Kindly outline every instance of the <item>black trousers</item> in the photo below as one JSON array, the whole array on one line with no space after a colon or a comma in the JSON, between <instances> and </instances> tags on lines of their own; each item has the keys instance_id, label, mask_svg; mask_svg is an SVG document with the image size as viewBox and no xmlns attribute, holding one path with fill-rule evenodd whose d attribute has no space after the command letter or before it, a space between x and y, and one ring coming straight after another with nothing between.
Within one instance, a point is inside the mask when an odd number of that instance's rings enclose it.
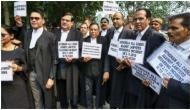
<instances>
[{"instance_id":1,"label":"black trousers","mask_svg":"<svg viewBox=\"0 0 190 110\"><path fill-rule=\"evenodd\" d=\"M57 86L57 94L60 102L61 108L68 108L68 105L66 91L66 80L56 80Z\"/></svg>"},{"instance_id":2,"label":"black trousers","mask_svg":"<svg viewBox=\"0 0 190 110\"><path fill-rule=\"evenodd\" d=\"M100 108L100 86L101 86L100 82L100 78L98 77L91 77L85 76L85 87L86 101L87 107L88 109L92 109L94 108L93 106L95 102L95 109L96 108ZM95 94L96 98L94 103L93 100L93 86L95 90Z\"/></svg>"},{"instance_id":3,"label":"black trousers","mask_svg":"<svg viewBox=\"0 0 190 110\"><path fill-rule=\"evenodd\" d=\"M57 91L58 95L57 93L60 102L61 108L68 108L69 105L67 97L67 93L66 90L67 92L66 88L67 90L66 84L66 80L58 79L56 80L57 86ZM71 100L70 104L71 102L71 108L75 108L73 109L77 108L77 104L74 104L72 100Z\"/></svg>"}]
</instances>

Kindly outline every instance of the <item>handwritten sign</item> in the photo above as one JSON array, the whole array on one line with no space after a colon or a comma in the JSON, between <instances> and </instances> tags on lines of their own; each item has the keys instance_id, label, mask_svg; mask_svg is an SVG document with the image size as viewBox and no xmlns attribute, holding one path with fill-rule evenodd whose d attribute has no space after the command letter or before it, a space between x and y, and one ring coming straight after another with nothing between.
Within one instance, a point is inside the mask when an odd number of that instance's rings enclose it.
<instances>
[{"instance_id":1,"label":"handwritten sign","mask_svg":"<svg viewBox=\"0 0 190 110\"><path fill-rule=\"evenodd\" d=\"M11 67L10 68L11 62L1 62L1 81L13 81L13 71Z\"/></svg>"},{"instance_id":2,"label":"handwritten sign","mask_svg":"<svg viewBox=\"0 0 190 110\"><path fill-rule=\"evenodd\" d=\"M119 40L119 44L118 48L119 46L118 54L119 58L123 59L126 58L127 58L136 63L143 64L144 58L145 49L146 43L145 41L140 41L125 39L121 39Z\"/></svg>"},{"instance_id":3,"label":"handwritten sign","mask_svg":"<svg viewBox=\"0 0 190 110\"><path fill-rule=\"evenodd\" d=\"M132 67L132 74L141 80L145 80L145 79L149 80L150 84L149 87L150 85L150 89L151 88L158 94L159 94L161 89L161 85L162 79L158 76L149 70L138 64L133 64Z\"/></svg>"},{"instance_id":4,"label":"handwritten sign","mask_svg":"<svg viewBox=\"0 0 190 110\"><path fill-rule=\"evenodd\" d=\"M113 14L119 10L119 5L114 1L104 1L103 4L103 12L107 14Z\"/></svg>"},{"instance_id":5,"label":"handwritten sign","mask_svg":"<svg viewBox=\"0 0 190 110\"><path fill-rule=\"evenodd\" d=\"M94 44L86 42L83 42L82 51L82 57L90 57L96 59L101 59L102 45L103 44Z\"/></svg>"},{"instance_id":6,"label":"handwritten sign","mask_svg":"<svg viewBox=\"0 0 190 110\"><path fill-rule=\"evenodd\" d=\"M58 57L61 58L65 58L69 57L74 58L79 58L79 45L78 41L68 41L64 42L58 42Z\"/></svg>"},{"instance_id":7,"label":"handwritten sign","mask_svg":"<svg viewBox=\"0 0 190 110\"><path fill-rule=\"evenodd\" d=\"M172 78L179 81L183 83L189 83L190 81L190 65L186 62L185 61L180 55L177 51L170 43L166 42L162 45L162 46L157 49L147 60L148 62L155 70L160 76L162 78L166 77L167 78Z\"/></svg>"},{"instance_id":8,"label":"handwritten sign","mask_svg":"<svg viewBox=\"0 0 190 110\"><path fill-rule=\"evenodd\" d=\"M118 44L119 42L112 39L110 43L109 50L108 51L108 55L112 56L117 58L118 56Z\"/></svg>"},{"instance_id":9,"label":"handwritten sign","mask_svg":"<svg viewBox=\"0 0 190 110\"><path fill-rule=\"evenodd\" d=\"M26 13L27 8L26 1L21 1L17 2L14 2L14 16L18 15L21 16L26 16L27 14L26 15L27 11Z\"/></svg>"}]
</instances>

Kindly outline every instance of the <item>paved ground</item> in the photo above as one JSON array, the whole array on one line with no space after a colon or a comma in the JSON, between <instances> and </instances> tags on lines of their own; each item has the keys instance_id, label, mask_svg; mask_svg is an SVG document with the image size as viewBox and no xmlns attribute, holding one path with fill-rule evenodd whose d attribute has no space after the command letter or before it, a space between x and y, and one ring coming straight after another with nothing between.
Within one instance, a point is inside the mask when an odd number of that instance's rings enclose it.
<instances>
[{"instance_id":1,"label":"paved ground","mask_svg":"<svg viewBox=\"0 0 190 110\"><path fill-rule=\"evenodd\" d=\"M109 109L110 107L110 105L106 102L104 106L103 104L103 109ZM61 109L60 102L57 102L57 109ZM78 105L78 109L86 109L86 108L80 105ZM71 107L68 108L71 109ZM95 96L94 99L95 101Z\"/></svg>"}]
</instances>

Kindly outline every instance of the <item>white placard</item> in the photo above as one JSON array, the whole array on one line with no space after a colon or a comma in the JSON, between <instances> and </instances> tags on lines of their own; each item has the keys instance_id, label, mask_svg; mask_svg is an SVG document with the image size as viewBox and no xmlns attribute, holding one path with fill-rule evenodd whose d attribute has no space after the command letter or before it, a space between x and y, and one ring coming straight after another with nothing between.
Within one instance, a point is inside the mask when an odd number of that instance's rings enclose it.
<instances>
[{"instance_id":1,"label":"white placard","mask_svg":"<svg viewBox=\"0 0 190 110\"><path fill-rule=\"evenodd\" d=\"M146 80L146 79L150 81L150 86L149 84L150 88L151 88L158 94L159 94L161 89L161 85L162 79L158 76L152 72L142 66L138 64L133 64L132 67L132 74L141 80Z\"/></svg>"},{"instance_id":2,"label":"white placard","mask_svg":"<svg viewBox=\"0 0 190 110\"><path fill-rule=\"evenodd\" d=\"M123 59L126 58L127 58L136 63L143 64L144 58L145 49L146 43L145 41L141 41L126 39L121 39L119 40L119 44L118 49L119 47L118 54L119 58Z\"/></svg>"},{"instance_id":3,"label":"white placard","mask_svg":"<svg viewBox=\"0 0 190 110\"><path fill-rule=\"evenodd\" d=\"M118 58L118 46L119 42L112 39L110 43L108 54L108 55L112 56L116 58Z\"/></svg>"},{"instance_id":4,"label":"white placard","mask_svg":"<svg viewBox=\"0 0 190 110\"><path fill-rule=\"evenodd\" d=\"M78 41L69 41L63 42L59 41L58 44L58 57L61 58L65 58L69 57L74 58L79 58L79 45Z\"/></svg>"},{"instance_id":5,"label":"white placard","mask_svg":"<svg viewBox=\"0 0 190 110\"><path fill-rule=\"evenodd\" d=\"M21 16L27 16L27 8L26 1L21 1L17 2L14 2L14 16L18 15Z\"/></svg>"},{"instance_id":6,"label":"white placard","mask_svg":"<svg viewBox=\"0 0 190 110\"><path fill-rule=\"evenodd\" d=\"M162 78L166 77L167 78L172 78L179 81L183 83L189 83L190 81L190 65L187 63L186 63L184 59L182 59L177 51L170 43L166 42L156 50L147 60L148 62L155 70L160 76Z\"/></svg>"},{"instance_id":7,"label":"white placard","mask_svg":"<svg viewBox=\"0 0 190 110\"><path fill-rule=\"evenodd\" d=\"M13 71L11 67L10 68L11 62L1 62L1 81L13 81Z\"/></svg>"},{"instance_id":8,"label":"white placard","mask_svg":"<svg viewBox=\"0 0 190 110\"><path fill-rule=\"evenodd\" d=\"M83 42L82 51L82 57L90 57L96 59L101 59L102 45L103 44L94 44L86 42Z\"/></svg>"},{"instance_id":9,"label":"white placard","mask_svg":"<svg viewBox=\"0 0 190 110\"><path fill-rule=\"evenodd\" d=\"M113 14L119 10L119 5L114 1L104 1L103 4L103 12L107 14Z\"/></svg>"}]
</instances>

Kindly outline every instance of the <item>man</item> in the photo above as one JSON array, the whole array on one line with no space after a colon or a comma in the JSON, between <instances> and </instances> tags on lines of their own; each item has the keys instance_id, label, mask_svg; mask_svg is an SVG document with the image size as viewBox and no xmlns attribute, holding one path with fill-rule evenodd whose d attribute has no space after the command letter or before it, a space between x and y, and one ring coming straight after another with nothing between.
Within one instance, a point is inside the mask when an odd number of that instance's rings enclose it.
<instances>
[{"instance_id":1,"label":"man","mask_svg":"<svg viewBox=\"0 0 190 110\"><path fill-rule=\"evenodd\" d=\"M113 108L120 108L121 103L123 99L124 94L123 87L125 75L125 69L123 70L117 69L121 63L120 59L114 58L116 57L107 56L106 59L104 73L103 77L103 81L104 83L110 78L111 87L111 91L107 91L110 92L111 92L110 101L110 107ZM120 39L124 39L129 38L133 36L133 32L132 32L128 30L123 27L124 25L124 17L122 13L118 12L117 12L113 15L112 20L113 24L115 29L108 34L107 34L106 38L108 39L108 45L110 45L111 40L113 40L117 42ZM108 94L110 93L106 93Z\"/></svg>"},{"instance_id":2,"label":"man","mask_svg":"<svg viewBox=\"0 0 190 110\"><path fill-rule=\"evenodd\" d=\"M106 36L106 34L107 34L112 31L109 29L109 21L106 17L102 17L104 18L101 18L101 23L100 21L101 25L101 29L100 34L102 36Z\"/></svg>"},{"instance_id":3,"label":"man","mask_svg":"<svg viewBox=\"0 0 190 110\"><path fill-rule=\"evenodd\" d=\"M177 51L186 62L190 65L190 14L188 11L187 13L183 13L181 14L175 15L169 18L169 24L168 35L171 42L176 44L177 46ZM164 78L163 83L166 88L169 98L169 106L167 106L171 109L186 109L190 108L190 82L188 83L182 83L173 79Z\"/></svg>"},{"instance_id":4,"label":"man","mask_svg":"<svg viewBox=\"0 0 190 110\"><path fill-rule=\"evenodd\" d=\"M96 59L86 56L88 57L83 57L81 60L82 63L81 64L84 75L85 87L85 91L86 97L82 97L86 99L87 108L89 108L93 109L95 104L95 108L100 108L103 106L104 102L104 96L103 96L105 92L104 91L104 87L106 86L101 85L102 81L102 77L104 64L105 55L107 54L106 49L107 49L107 45L106 40L104 37L100 36L99 31L99 25L96 23L92 23L90 26L90 36L88 36L85 40L84 38L84 42L89 42L92 44L102 44L101 57L100 59ZM96 98L94 104L93 101L93 87L95 90L95 94Z\"/></svg>"},{"instance_id":5,"label":"man","mask_svg":"<svg viewBox=\"0 0 190 110\"><path fill-rule=\"evenodd\" d=\"M78 63L77 59L74 59L70 57L69 57L62 59L63 58L59 58L58 62L57 77L56 75L57 88L58 96L60 100L61 106L63 108L68 108L68 101L70 101L71 107L72 108L77 108L78 94L78 80L79 76ZM77 30L73 28L72 27L74 23L74 16L71 14L73 13L65 13L61 18L61 28L55 32L55 34L57 37L57 45L59 40L60 41L64 42L67 41L78 41L79 43L79 52L82 46L81 44L82 40L82 34Z\"/></svg>"},{"instance_id":6,"label":"man","mask_svg":"<svg viewBox=\"0 0 190 110\"><path fill-rule=\"evenodd\" d=\"M169 39L167 35L163 32L161 30L163 22L164 21L160 18L155 18L153 19L151 25L152 23L152 28L156 31L162 34L163 34L164 38L169 41Z\"/></svg>"},{"instance_id":7,"label":"man","mask_svg":"<svg viewBox=\"0 0 190 110\"><path fill-rule=\"evenodd\" d=\"M17 45L22 46L24 45L24 38L26 29L25 28L24 23L21 17L22 16L17 15L14 17L15 25L14 27L13 25L14 39L15 40L12 40L13 43Z\"/></svg>"},{"instance_id":8,"label":"man","mask_svg":"<svg viewBox=\"0 0 190 110\"><path fill-rule=\"evenodd\" d=\"M148 69L154 72L153 68L150 67L146 60L149 55L165 41L164 37L160 34L152 30L149 25L151 17L151 12L147 9L142 8L137 10L134 15L134 22L135 28L137 31L137 35L132 39L146 41L145 53L144 57L144 61L143 66ZM125 81L126 87L125 85L126 93L124 102L124 108L154 108L154 106L157 94L148 87L145 87L139 79L138 79L134 76L132 74L131 68L129 68L127 72L128 75L127 76L125 80L126 82ZM131 64L129 60L127 58L125 61L126 65L130 67Z\"/></svg>"},{"instance_id":9,"label":"man","mask_svg":"<svg viewBox=\"0 0 190 110\"><path fill-rule=\"evenodd\" d=\"M126 21L125 28L129 29L134 30L133 17L134 16L128 16Z\"/></svg>"},{"instance_id":10,"label":"man","mask_svg":"<svg viewBox=\"0 0 190 110\"><path fill-rule=\"evenodd\" d=\"M54 93L53 84L54 86L54 80L56 65L56 61L55 42L56 38L53 34L49 32L44 30L43 26L44 22L44 16L41 10L33 10L30 15L30 22L32 29L33 30L28 31L27 34L25 41L25 46L24 46L26 53L27 61L30 75L29 77L33 95L35 103L35 107L39 109L48 108L55 108Z\"/></svg>"}]
</instances>

